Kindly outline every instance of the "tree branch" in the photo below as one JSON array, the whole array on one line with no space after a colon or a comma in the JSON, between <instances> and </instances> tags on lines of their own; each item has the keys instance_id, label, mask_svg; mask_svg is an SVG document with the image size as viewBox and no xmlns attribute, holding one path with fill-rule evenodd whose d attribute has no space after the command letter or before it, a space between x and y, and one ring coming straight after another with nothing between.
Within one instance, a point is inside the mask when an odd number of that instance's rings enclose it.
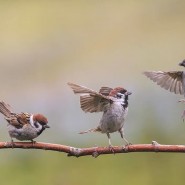
<instances>
[{"instance_id":1,"label":"tree branch","mask_svg":"<svg viewBox=\"0 0 185 185\"><path fill-rule=\"evenodd\" d=\"M115 146L110 149L109 147L101 147L81 148L77 148L69 146L64 145L47 143L35 142L34 143L30 142L15 142L14 141L13 146L11 142L0 142L0 149L15 148L30 149L34 149L49 150L54 151L63 152L68 154L68 156L75 156L77 157L91 155L94 157L98 157L99 155L106 154L128 153L135 152L168 152L181 153L185 153L185 145L162 145L156 142L157 141L152 141L152 144L141 144L122 146Z\"/></svg>"}]
</instances>

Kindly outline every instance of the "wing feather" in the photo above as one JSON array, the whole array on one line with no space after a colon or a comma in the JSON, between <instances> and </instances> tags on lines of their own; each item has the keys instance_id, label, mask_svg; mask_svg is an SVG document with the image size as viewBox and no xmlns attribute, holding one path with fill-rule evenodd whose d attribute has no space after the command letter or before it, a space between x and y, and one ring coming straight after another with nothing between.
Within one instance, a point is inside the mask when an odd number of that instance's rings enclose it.
<instances>
[{"instance_id":1,"label":"wing feather","mask_svg":"<svg viewBox=\"0 0 185 185\"><path fill-rule=\"evenodd\" d=\"M168 72L158 71L147 71L143 73L150 79L155 82L163 88L170 91L170 92L174 92L176 94L182 94L183 96L184 92L182 83L183 77L182 78L183 72L181 71L172 71Z\"/></svg>"},{"instance_id":2,"label":"wing feather","mask_svg":"<svg viewBox=\"0 0 185 185\"><path fill-rule=\"evenodd\" d=\"M70 86L75 94L85 94L89 93L94 94L99 94L95 91L90 89L83 86L68 82L67 84Z\"/></svg>"},{"instance_id":3,"label":"wing feather","mask_svg":"<svg viewBox=\"0 0 185 185\"><path fill-rule=\"evenodd\" d=\"M100 89L100 90L103 94L97 92L93 90L86 88L86 87L71 83L68 83L68 84L72 89L75 94L83 94L80 97L80 102L82 110L86 112L100 112L105 110L106 106L106 105L110 104L113 100L112 101L111 97L105 96L111 88L108 89L107 87L105 88Z\"/></svg>"},{"instance_id":4,"label":"wing feather","mask_svg":"<svg viewBox=\"0 0 185 185\"><path fill-rule=\"evenodd\" d=\"M101 87L101 90L100 88L99 93L104 94L102 95L108 96L113 89L109 87Z\"/></svg>"}]
</instances>

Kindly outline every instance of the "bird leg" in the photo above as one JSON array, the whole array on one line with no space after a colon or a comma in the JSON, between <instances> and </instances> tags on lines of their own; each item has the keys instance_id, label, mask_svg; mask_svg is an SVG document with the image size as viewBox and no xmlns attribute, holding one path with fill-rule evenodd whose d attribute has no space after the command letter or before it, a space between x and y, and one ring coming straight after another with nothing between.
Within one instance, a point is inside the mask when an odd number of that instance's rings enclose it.
<instances>
[{"instance_id":1,"label":"bird leg","mask_svg":"<svg viewBox=\"0 0 185 185\"><path fill-rule=\"evenodd\" d=\"M110 133L107 133L107 135L109 143L109 149L113 154L114 152L114 151L113 147L111 143L110 137Z\"/></svg>"},{"instance_id":2,"label":"bird leg","mask_svg":"<svg viewBox=\"0 0 185 185\"><path fill-rule=\"evenodd\" d=\"M130 141L129 143L128 140L124 137L124 133L123 126L119 131L120 134L122 139L123 139L126 144L127 145L131 145Z\"/></svg>"},{"instance_id":3,"label":"bird leg","mask_svg":"<svg viewBox=\"0 0 185 185\"><path fill-rule=\"evenodd\" d=\"M34 145L36 142L37 141L31 140L33 148L34 146Z\"/></svg>"},{"instance_id":4,"label":"bird leg","mask_svg":"<svg viewBox=\"0 0 185 185\"><path fill-rule=\"evenodd\" d=\"M14 143L13 138L11 138L11 142L12 150L14 147Z\"/></svg>"}]
</instances>

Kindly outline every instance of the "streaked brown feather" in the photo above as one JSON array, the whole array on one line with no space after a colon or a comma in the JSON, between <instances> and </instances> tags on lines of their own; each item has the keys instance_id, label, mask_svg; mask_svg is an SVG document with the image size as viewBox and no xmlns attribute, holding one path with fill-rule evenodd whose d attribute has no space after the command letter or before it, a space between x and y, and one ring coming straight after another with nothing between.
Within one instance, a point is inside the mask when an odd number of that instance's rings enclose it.
<instances>
[{"instance_id":1,"label":"streaked brown feather","mask_svg":"<svg viewBox=\"0 0 185 185\"><path fill-rule=\"evenodd\" d=\"M170 92L174 92L176 94L184 94L184 91L182 83L182 76L183 72L181 71L173 71L169 72L157 71L147 71L143 73L154 82L155 82L163 88L170 91Z\"/></svg>"},{"instance_id":2,"label":"streaked brown feather","mask_svg":"<svg viewBox=\"0 0 185 185\"><path fill-rule=\"evenodd\" d=\"M0 111L3 115L7 117L11 116L10 106L2 101L0 103Z\"/></svg>"},{"instance_id":3,"label":"streaked brown feather","mask_svg":"<svg viewBox=\"0 0 185 185\"><path fill-rule=\"evenodd\" d=\"M29 124L30 124L25 114L23 113L19 114L11 113L13 114L9 117L5 117L5 118L9 123L10 124L18 128L22 128L24 125Z\"/></svg>"},{"instance_id":4,"label":"streaked brown feather","mask_svg":"<svg viewBox=\"0 0 185 185\"><path fill-rule=\"evenodd\" d=\"M70 86L75 94L84 94L82 93L86 94L89 93L93 94L97 94L97 92L95 91L80 85L75 84L68 82L67 84Z\"/></svg>"},{"instance_id":5,"label":"streaked brown feather","mask_svg":"<svg viewBox=\"0 0 185 185\"><path fill-rule=\"evenodd\" d=\"M106 100L100 96L95 96L85 95L81 95L80 97L80 101L81 107L83 111L92 113L93 112L99 112L104 111L105 105L109 103L110 103L111 100L107 100L106 98Z\"/></svg>"},{"instance_id":6,"label":"streaked brown feather","mask_svg":"<svg viewBox=\"0 0 185 185\"><path fill-rule=\"evenodd\" d=\"M29 116L25 113L18 114L11 112L10 107L11 106L7 104L2 101L0 103L0 111L5 117L5 118L8 122L10 124L18 128L20 128L24 125L29 123L28 117Z\"/></svg>"},{"instance_id":7,"label":"streaked brown feather","mask_svg":"<svg viewBox=\"0 0 185 185\"><path fill-rule=\"evenodd\" d=\"M161 83L161 87L164 88L167 86L168 86L167 81L169 78L169 76L167 74L163 79L163 81Z\"/></svg>"},{"instance_id":8,"label":"streaked brown feather","mask_svg":"<svg viewBox=\"0 0 185 185\"><path fill-rule=\"evenodd\" d=\"M101 87L101 90L100 88L99 93L104 94L102 95L108 96L113 89L109 87Z\"/></svg>"},{"instance_id":9,"label":"streaked brown feather","mask_svg":"<svg viewBox=\"0 0 185 185\"><path fill-rule=\"evenodd\" d=\"M104 111L105 105L110 103L112 101L110 97L108 97L103 94L97 92L93 90L86 88L86 87L71 83L68 83L68 85L72 88L74 93L79 94L85 94L80 96L80 101L82 110L86 112L99 112ZM110 89L106 88L101 89L103 90L99 89L104 93L107 93L111 88Z\"/></svg>"}]
</instances>

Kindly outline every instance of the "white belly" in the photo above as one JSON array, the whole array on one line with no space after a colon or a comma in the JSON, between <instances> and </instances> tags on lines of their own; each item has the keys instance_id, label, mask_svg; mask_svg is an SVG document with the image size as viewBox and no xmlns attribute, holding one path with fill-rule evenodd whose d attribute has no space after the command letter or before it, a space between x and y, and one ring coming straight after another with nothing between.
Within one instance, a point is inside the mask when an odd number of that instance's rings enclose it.
<instances>
[{"instance_id":1,"label":"white belly","mask_svg":"<svg viewBox=\"0 0 185 185\"><path fill-rule=\"evenodd\" d=\"M108 110L104 112L101 120L99 126L101 129L102 133L110 133L118 131L123 127L125 118L127 114L128 108L124 109L122 105L118 104L113 104Z\"/></svg>"},{"instance_id":2,"label":"white belly","mask_svg":"<svg viewBox=\"0 0 185 185\"><path fill-rule=\"evenodd\" d=\"M8 127L8 131L11 138L15 138L22 141L23 140L31 140L37 137L38 136L37 131L37 130L30 125L29 126L25 126L22 128L18 129L15 127L9 124L7 127Z\"/></svg>"}]
</instances>

